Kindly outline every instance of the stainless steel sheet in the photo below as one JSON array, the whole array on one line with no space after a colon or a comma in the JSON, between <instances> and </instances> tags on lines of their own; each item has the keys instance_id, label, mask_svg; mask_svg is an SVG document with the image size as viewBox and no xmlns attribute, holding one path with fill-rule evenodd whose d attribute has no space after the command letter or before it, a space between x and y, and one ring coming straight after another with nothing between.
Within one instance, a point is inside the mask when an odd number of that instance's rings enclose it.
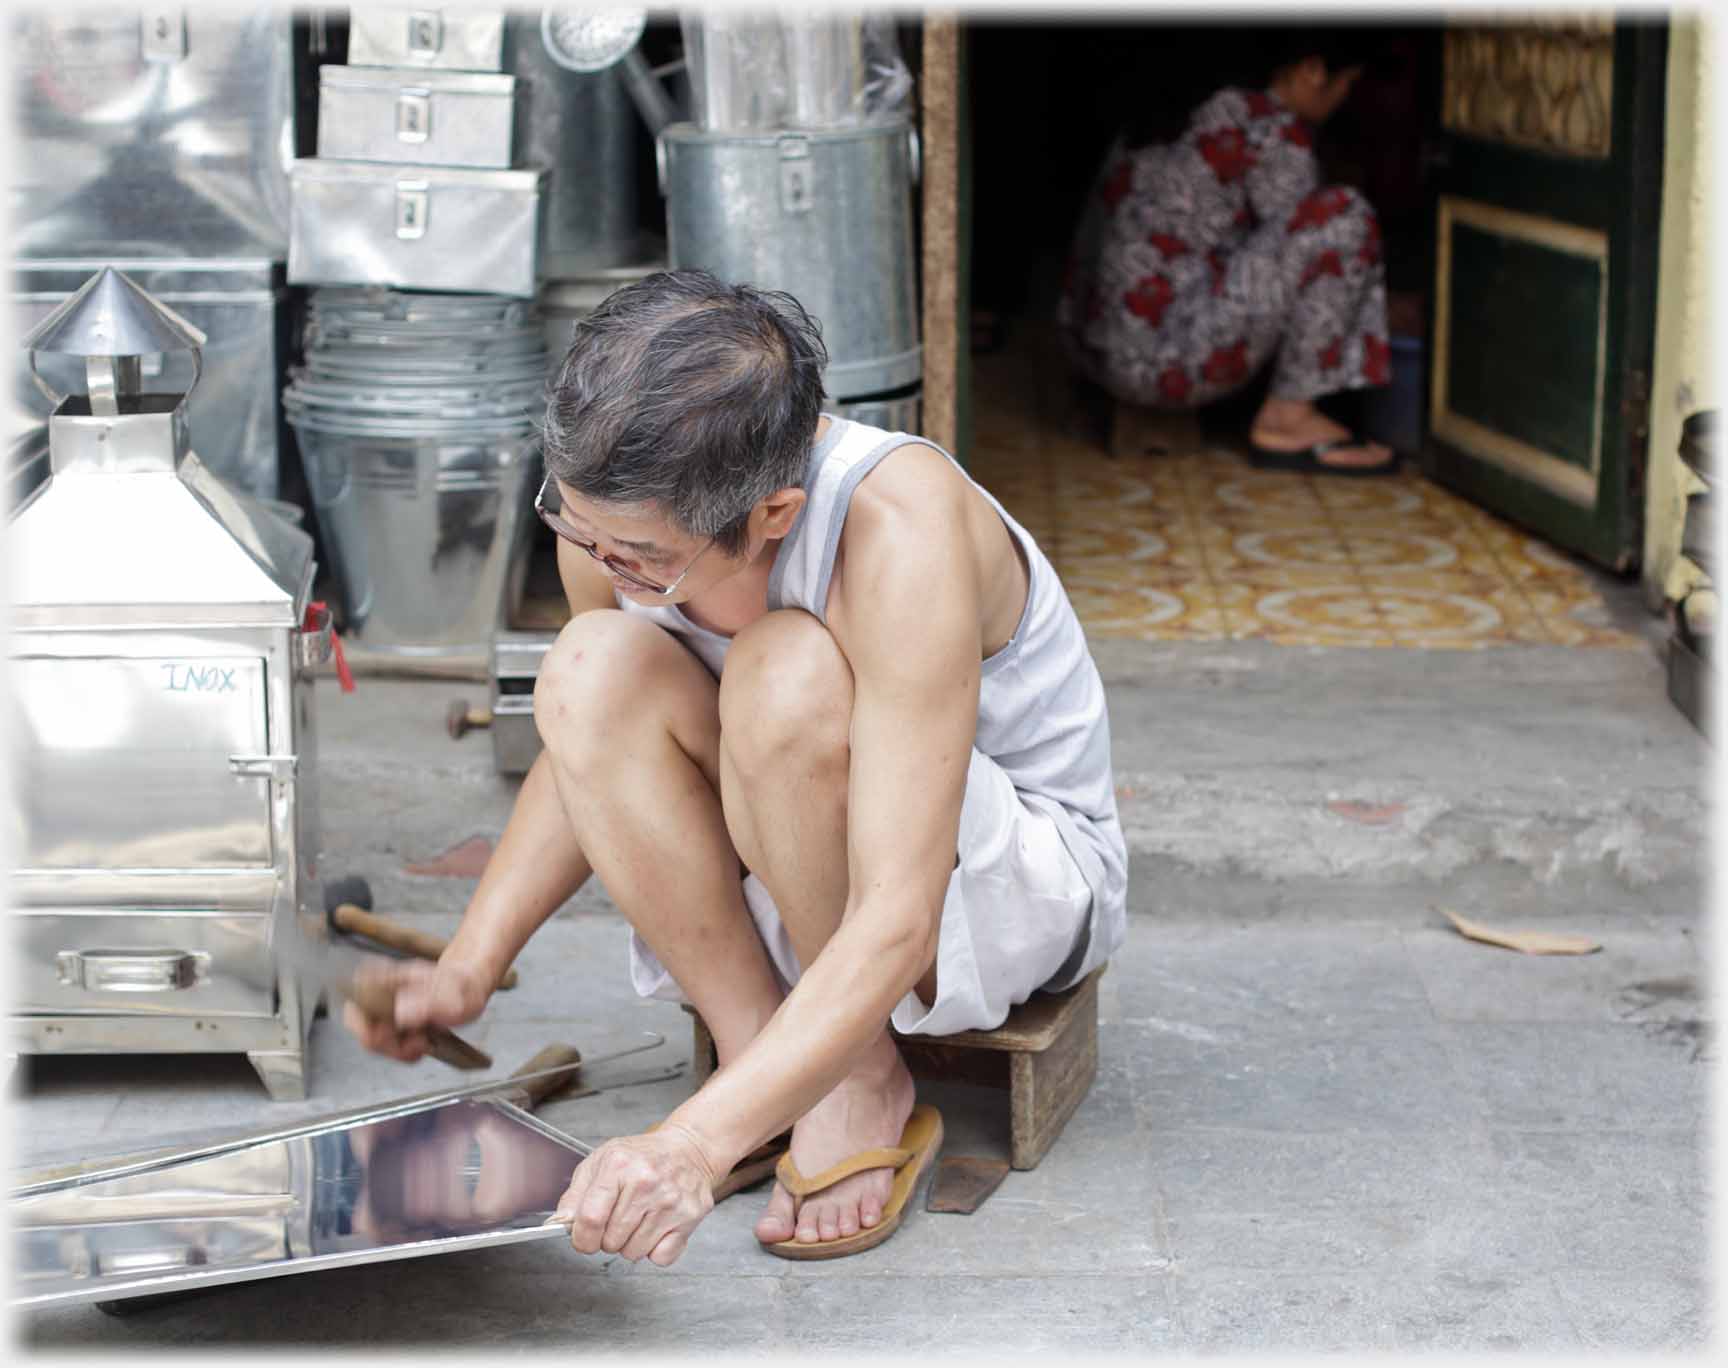
<instances>
[{"instance_id":1,"label":"stainless steel sheet","mask_svg":"<svg viewBox=\"0 0 1728 1368\"><path fill-rule=\"evenodd\" d=\"M486 292L523 297L534 295L547 177L541 169L477 170L462 168L414 168L373 163L306 158L294 164L288 278L294 284L370 284L429 291Z\"/></svg>"},{"instance_id":2,"label":"stainless steel sheet","mask_svg":"<svg viewBox=\"0 0 1728 1368\"><path fill-rule=\"evenodd\" d=\"M20 257L282 256L288 240L288 169L294 151L291 22L289 10L271 2L240 7L197 5L161 11L171 42L155 41L138 6L20 5L7 20L15 115L11 177L12 252Z\"/></svg>"},{"instance_id":3,"label":"stainless steel sheet","mask_svg":"<svg viewBox=\"0 0 1728 1368\"><path fill-rule=\"evenodd\" d=\"M191 657L63 657L22 653L11 660L15 726L14 774L31 797L17 849L18 863L34 869L224 869L273 863L269 779L236 773L230 757L254 757L267 753L265 660L223 655ZM41 652L40 637L19 647Z\"/></svg>"},{"instance_id":4,"label":"stainless steel sheet","mask_svg":"<svg viewBox=\"0 0 1728 1368\"><path fill-rule=\"evenodd\" d=\"M327 65L321 67L317 156L430 166L511 167L516 82L511 75Z\"/></svg>"},{"instance_id":5,"label":"stainless steel sheet","mask_svg":"<svg viewBox=\"0 0 1728 1368\"><path fill-rule=\"evenodd\" d=\"M207 1286L545 1238L569 1238L563 1227L546 1224L586 1148L505 1101L465 1099L427 1104L372 1119L335 1121L311 1134L260 1142L209 1158L90 1184L75 1181L10 1202L14 1237L14 1305L26 1307L154 1295Z\"/></svg>"}]
</instances>

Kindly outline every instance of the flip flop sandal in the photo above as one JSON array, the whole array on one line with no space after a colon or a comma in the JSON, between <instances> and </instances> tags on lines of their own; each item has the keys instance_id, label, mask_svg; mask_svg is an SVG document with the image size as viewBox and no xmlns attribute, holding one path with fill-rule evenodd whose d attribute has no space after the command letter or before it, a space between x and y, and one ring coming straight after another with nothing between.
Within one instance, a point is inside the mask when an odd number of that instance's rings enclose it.
<instances>
[{"instance_id":1,"label":"flip flop sandal","mask_svg":"<svg viewBox=\"0 0 1728 1368\"><path fill-rule=\"evenodd\" d=\"M1395 474L1401 466L1401 457L1395 450L1387 461L1371 466L1361 466L1326 463L1319 458L1328 452L1366 445L1368 441L1354 432L1343 437L1314 444L1302 450L1283 451L1266 448L1251 442L1249 452L1251 464L1257 468L1309 474L1322 474L1362 478Z\"/></svg>"},{"instance_id":2,"label":"flip flop sandal","mask_svg":"<svg viewBox=\"0 0 1728 1368\"><path fill-rule=\"evenodd\" d=\"M900 1147L865 1150L808 1179L797 1170L789 1153L780 1159L775 1176L799 1202L857 1173L887 1167L897 1171L879 1223L849 1236L803 1244L795 1239L763 1244L764 1250L777 1256L797 1260L825 1260L859 1253L885 1241L897 1229L920 1176L935 1159L943 1140L943 1121L935 1107L921 1103L915 1106L904 1128Z\"/></svg>"},{"instance_id":3,"label":"flip flop sandal","mask_svg":"<svg viewBox=\"0 0 1728 1368\"><path fill-rule=\"evenodd\" d=\"M790 1132L784 1132L779 1136L766 1142L742 1158L712 1189L712 1199L715 1205L738 1192L757 1185L775 1173L777 1163L789 1153ZM649 1133L659 1129L659 1122L647 1128Z\"/></svg>"}]
</instances>

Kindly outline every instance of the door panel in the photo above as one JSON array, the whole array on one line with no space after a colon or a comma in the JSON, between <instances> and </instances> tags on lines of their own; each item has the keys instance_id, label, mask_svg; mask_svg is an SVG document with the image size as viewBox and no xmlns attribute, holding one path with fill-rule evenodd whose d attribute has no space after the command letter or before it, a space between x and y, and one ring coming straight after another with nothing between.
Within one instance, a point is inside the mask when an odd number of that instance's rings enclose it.
<instances>
[{"instance_id":1,"label":"door panel","mask_svg":"<svg viewBox=\"0 0 1728 1368\"><path fill-rule=\"evenodd\" d=\"M1666 30L1655 25L1616 25L1604 15L1448 28L1442 103L1447 146L1437 205L1430 469L1438 480L1556 542L1616 568L1630 568L1641 542L1643 451L1651 351Z\"/></svg>"}]
</instances>

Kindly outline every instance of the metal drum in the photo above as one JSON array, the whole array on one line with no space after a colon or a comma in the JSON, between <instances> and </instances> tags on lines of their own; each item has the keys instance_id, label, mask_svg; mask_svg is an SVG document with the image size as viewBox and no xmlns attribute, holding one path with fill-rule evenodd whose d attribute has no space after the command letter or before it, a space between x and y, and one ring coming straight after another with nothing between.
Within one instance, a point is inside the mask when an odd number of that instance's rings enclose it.
<instances>
[{"instance_id":1,"label":"metal drum","mask_svg":"<svg viewBox=\"0 0 1728 1368\"><path fill-rule=\"evenodd\" d=\"M575 325L590 314L614 291L668 268L663 255L649 261L545 282L539 297L539 308L544 321L544 339L549 361L549 379L554 378L571 344Z\"/></svg>"},{"instance_id":2,"label":"metal drum","mask_svg":"<svg viewBox=\"0 0 1728 1368\"><path fill-rule=\"evenodd\" d=\"M909 121L899 121L826 131L731 134L705 132L689 123L670 124L660 135L661 188L667 199L669 254L674 267L702 267L727 280L790 292L820 322L831 360L825 379L827 393L841 399L901 390L920 381L922 370L912 225L912 188L917 176L916 137Z\"/></svg>"},{"instance_id":3,"label":"metal drum","mask_svg":"<svg viewBox=\"0 0 1728 1368\"><path fill-rule=\"evenodd\" d=\"M541 11L511 12L505 23L504 66L517 80L515 143L517 163L550 168L540 253L540 276L549 279L578 276L640 260L637 114L617 69L586 73L560 67L548 53L542 36Z\"/></svg>"},{"instance_id":4,"label":"metal drum","mask_svg":"<svg viewBox=\"0 0 1728 1368\"><path fill-rule=\"evenodd\" d=\"M916 434L920 431L921 411L921 386L915 386L909 392L861 398L847 401L832 401L824 406L849 420L888 431Z\"/></svg>"}]
</instances>

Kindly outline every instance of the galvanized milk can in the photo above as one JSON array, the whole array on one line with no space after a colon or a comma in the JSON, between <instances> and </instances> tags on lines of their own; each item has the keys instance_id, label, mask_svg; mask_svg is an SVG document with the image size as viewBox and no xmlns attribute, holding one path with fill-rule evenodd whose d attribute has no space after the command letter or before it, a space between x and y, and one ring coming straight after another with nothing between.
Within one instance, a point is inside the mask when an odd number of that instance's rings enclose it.
<instances>
[{"instance_id":1,"label":"galvanized milk can","mask_svg":"<svg viewBox=\"0 0 1728 1368\"><path fill-rule=\"evenodd\" d=\"M705 131L685 122L665 127L658 142L662 193L667 197L669 257L674 267L702 267L722 278L790 292L821 324L831 362L825 377L826 393L840 400L882 395L918 384L922 371L912 229L912 190L918 171L916 136L907 119L844 128L737 134Z\"/></svg>"}]
</instances>

